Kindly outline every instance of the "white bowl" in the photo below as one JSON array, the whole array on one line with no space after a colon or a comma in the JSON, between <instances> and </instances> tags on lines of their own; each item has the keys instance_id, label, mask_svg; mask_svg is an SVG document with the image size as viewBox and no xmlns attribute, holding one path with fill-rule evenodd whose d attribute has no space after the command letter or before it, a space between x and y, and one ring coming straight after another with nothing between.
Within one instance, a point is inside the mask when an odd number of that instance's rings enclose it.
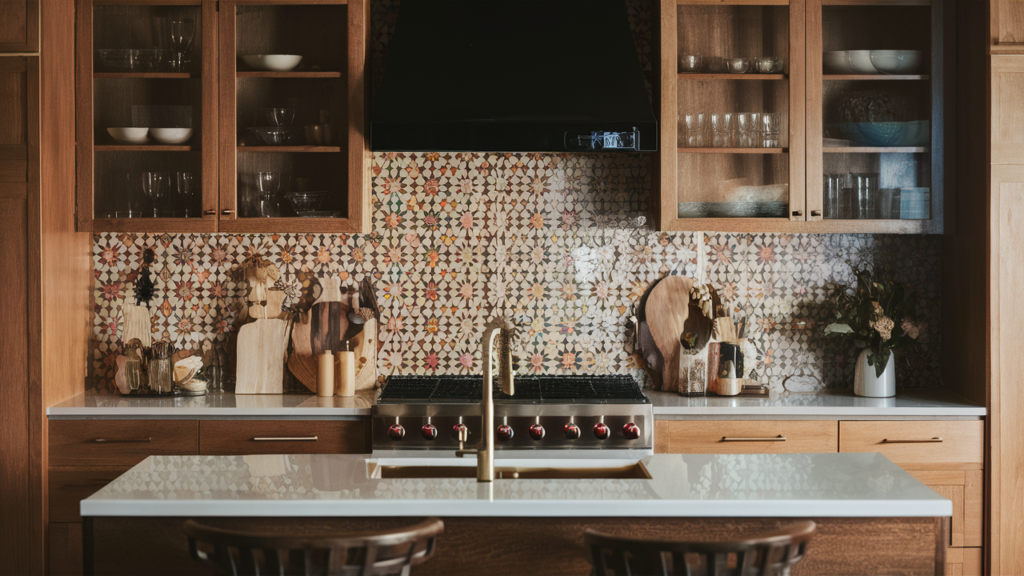
<instances>
[{"instance_id":1,"label":"white bowl","mask_svg":"<svg viewBox=\"0 0 1024 576\"><path fill-rule=\"evenodd\" d=\"M149 133L155 141L164 144L180 144L185 142L191 138L194 130L187 128L150 128Z\"/></svg>"},{"instance_id":2,"label":"white bowl","mask_svg":"<svg viewBox=\"0 0 1024 576\"><path fill-rule=\"evenodd\" d=\"M147 136L149 129L144 127L114 127L107 129L108 134L117 142L129 144L142 144L148 141Z\"/></svg>"},{"instance_id":3,"label":"white bowl","mask_svg":"<svg viewBox=\"0 0 1024 576\"><path fill-rule=\"evenodd\" d=\"M299 55L273 54L262 54L260 55L247 55L241 56L242 61L247 65L255 69L274 71L288 71L294 69L301 61L303 57Z\"/></svg>"},{"instance_id":4,"label":"white bowl","mask_svg":"<svg viewBox=\"0 0 1024 576\"><path fill-rule=\"evenodd\" d=\"M900 65L897 70L897 74L912 74L917 73L921 70L923 62L923 52L919 50L900 50Z\"/></svg>"},{"instance_id":5,"label":"white bowl","mask_svg":"<svg viewBox=\"0 0 1024 576\"><path fill-rule=\"evenodd\" d=\"M849 50L847 53L849 57L849 63L854 72L858 74L869 74L873 75L879 73L872 63L870 56L872 51L868 50Z\"/></svg>"},{"instance_id":6,"label":"white bowl","mask_svg":"<svg viewBox=\"0 0 1024 576\"><path fill-rule=\"evenodd\" d=\"M827 51L823 53L823 66L826 72L834 74L851 74L854 72L849 62L849 57L846 51Z\"/></svg>"},{"instance_id":7,"label":"white bowl","mask_svg":"<svg viewBox=\"0 0 1024 576\"><path fill-rule=\"evenodd\" d=\"M896 74L901 64L901 59L900 55L901 51L897 50L871 50L869 56L870 60L874 68L879 72L883 74Z\"/></svg>"}]
</instances>

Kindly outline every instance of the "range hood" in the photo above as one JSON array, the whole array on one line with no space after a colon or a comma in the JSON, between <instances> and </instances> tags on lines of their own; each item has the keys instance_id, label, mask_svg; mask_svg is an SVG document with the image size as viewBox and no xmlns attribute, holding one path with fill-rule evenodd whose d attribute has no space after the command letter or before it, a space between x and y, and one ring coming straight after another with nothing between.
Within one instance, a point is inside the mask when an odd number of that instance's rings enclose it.
<instances>
[{"instance_id":1,"label":"range hood","mask_svg":"<svg viewBox=\"0 0 1024 576\"><path fill-rule=\"evenodd\" d=\"M370 146L374 151L478 151L485 152L650 151L657 150L657 123L643 77L623 0L402 0L379 90L371 113Z\"/></svg>"}]
</instances>

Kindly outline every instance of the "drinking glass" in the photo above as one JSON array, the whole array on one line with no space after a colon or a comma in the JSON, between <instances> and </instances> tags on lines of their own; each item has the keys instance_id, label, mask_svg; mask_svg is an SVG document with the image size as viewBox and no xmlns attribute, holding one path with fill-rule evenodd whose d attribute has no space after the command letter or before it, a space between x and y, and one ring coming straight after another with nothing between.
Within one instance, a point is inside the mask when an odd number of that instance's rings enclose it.
<instances>
[{"instance_id":1,"label":"drinking glass","mask_svg":"<svg viewBox=\"0 0 1024 576\"><path fill-rule=\"evenodd\" d=\"M184 217L187 218L191 217L192 201L195 192L193 174L190 172L176 172L176 190L179 196L180 200L184 207Z\"/></svg>"},{"instance_id":2,"label":"drinking glass","mask_svg":"<svg viewBox=\"0 0 1024 576\"><path fill-rule=\"evenodd\" d=\"M824 219L839 219L841 210L841 192L844 177L840 174L824 174L823 192L824 196Z\"/></svg>"},{"instance_id":3,"label":"drinking glass","mask_svg":"<svg viewBox=\"0 0 1024 576\"><path fill-rule=\"evenodd\" d=\"M762 146L766 148L778 148L781 144L780 140L781 128L781 113L762 113Z\"/></svg>"},{"instance_id":4,"label":"drinking glass","mask_svg":"<svg viewBox=\"0 0 1024 576\"><path fill-rule=\"evenodd\" d=\"M877 208L878 174L857 173L852 175L852 184L856 191L856 219L872 219L876 218Z\"/></svg>"},{"instance_id":5,"label":"drinking glass","mask_svg":"<svg viewBox=\"0 0 1024 576\"><path fill-rule=\"evenodd\" d=\"M732 113L711 114L711 126L713 134L713 147L730 147L732 143L733 115Z\"/></svg>"},{"instance_id":6,"label":"drinking glass","mask_svg":"<svg viewBox=\"0 0 1024 576\"><path fill-rule=\"evenodd\" d=\"M745 113L737 114L736 121L739 138L738 146L743 147L753 147L757 145L760 140L756 137L759 133L758 129L761 122L761 113Z\"/></svg>"},{"instance_id":7,"label":"drinking glass","mask_svg":"<svg viewBox=\"0 0 1024 576\"><path fill-rule=\"evenodd\" d=\"M142 176L143 193L152 201L153 217L156 218L162 217L160 211L166 192L168 176L165 172L143 172Z\"/></svg>"},{"instance_id":8,"label":"drinking glass","mask_svg":"<svg viewBox=\"0 0 1024 576\"><path fill-rule=\"evenodd\" d=\"M686 135L686 147L704 147L704 135L706 130L705 125L705 113L684 114L684 123Z\"/></svg>"},{"instance_id":9,"label":"drinking glass","mask_svg":"<svg viewBox=\"0 0 1024 576\"><path fill-rule=\"evenodd\" d=\"M281 127L291 126L295 115L295 110L288 108L266 108L265 112L269 122L274 126Z\"/></svg>"},{"instance_id":10,"label":"drinking glass","mask_svg":"<svg viewBox=\"0 0 1024 576\"><path fill-rule=\"evenodd\" d=\"M897 188L888 188L886 189L879 189L878 194L879 198L878 215L879 219L900 219L901 190Z\"/></svg>"},{"instance_id":11,"label":"drinking glass","mask_svg":"<svg viewBox=\"0 0 1024 576\"><path fill-rule=\"evenodd\" d=\"M171 46L175 56L173 64L175 71L180 72L183 70L186 56L191 50L194 38L195 28L195 23L193 19L189 18L177 20L172 20L170 26Z\"/></svg>"},{"instance_id":12,"label":"drinking glass","mask_svg":"<svg viewBox=\"0 0 1024 576\"><path fill-rule=\"evenodd\" d=\"M274 217L278 215L277 204L275 197L280 187L280 174L276 172L259 172L257 181L260 192L260 198L258 204L258 217Z\"/></svg>"}]
</instances>

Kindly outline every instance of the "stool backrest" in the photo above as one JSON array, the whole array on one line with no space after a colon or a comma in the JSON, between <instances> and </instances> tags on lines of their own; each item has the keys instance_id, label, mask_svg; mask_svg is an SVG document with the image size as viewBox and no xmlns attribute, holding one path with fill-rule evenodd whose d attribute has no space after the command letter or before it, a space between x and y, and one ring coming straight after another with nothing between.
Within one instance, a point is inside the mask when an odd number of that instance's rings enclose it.
<instances>
[{"instance_id":1,"label":"stool backrest","mask_svg":"<svg viewBox=\"0 0 1024 576\"><path fill-rule=\"evenodd\" d=\"M296 576L375 576L408 575L411 567L427 560L435 550L437 536L443 532L444 524L440 519L432 518L416 525L395 530L360 533L319 534L315 535L234 531L204 525L191 520L185 523L183 528L188 540L190 554L196 561L216 567L221 573L233 576L259 576L265 574Z\"/></svg>"},{"instance_id":2,"label":"stool backrest","mask_svg":"<svg viewBox=\"0 0 1024 576\"><path fill-rule=\"evenodd\" d=\"M610 536L588 530L585 534L585 543L590 552L595 576L785 576L789 574L791 566L804 556L808 543L816 531L816 524L810 520L794 524L775 532L765 533L734 541L720 542L694 542L654 541Z\"/></svg>"}]
</instances>

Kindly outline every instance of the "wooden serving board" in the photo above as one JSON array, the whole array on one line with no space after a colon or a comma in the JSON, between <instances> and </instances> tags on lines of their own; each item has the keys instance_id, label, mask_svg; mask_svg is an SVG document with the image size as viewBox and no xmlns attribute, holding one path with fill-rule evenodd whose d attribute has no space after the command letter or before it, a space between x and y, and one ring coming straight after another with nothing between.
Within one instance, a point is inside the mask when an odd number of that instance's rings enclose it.
<instances>
[{"instance_id":1,"label":"wooden serving board","mask_svg":"<svg viewBox=\"0 0 1024 576\"><path fill-rule=\"evenodd\" d=\"M645 304L645 318L655 345L663 358L661 390L676 391L678 387L680 351L681 350L680 337L684 332L689 310L689 294L694 282L691 279L676 275L672 275L664 278L652 289Z\"/></svg>"},{"instance_id":2,"label":"wooden serving board","mask_svg":"<svg viewBox=\"0 0 1024 576\"><path fill-rule=\"evenodd\" d=\"M371 389L376 385L377 377L377 320L372 318L365 322L361 331L351 341L354 353L356 365L355 390Z\"/></svg>"},{"instance_id":3,"label":"wooden serving board","mask_svg":"<svg viewBox=\"0 0 1024 576\"><path fill-rule=\"evenodd\" d=\"M284 365L289 336L288 332L289 322L278 319L258 319L254 322L243 326L238 331L237 346L236 394L283 394Z\"/></svg>"}]
</instances>

